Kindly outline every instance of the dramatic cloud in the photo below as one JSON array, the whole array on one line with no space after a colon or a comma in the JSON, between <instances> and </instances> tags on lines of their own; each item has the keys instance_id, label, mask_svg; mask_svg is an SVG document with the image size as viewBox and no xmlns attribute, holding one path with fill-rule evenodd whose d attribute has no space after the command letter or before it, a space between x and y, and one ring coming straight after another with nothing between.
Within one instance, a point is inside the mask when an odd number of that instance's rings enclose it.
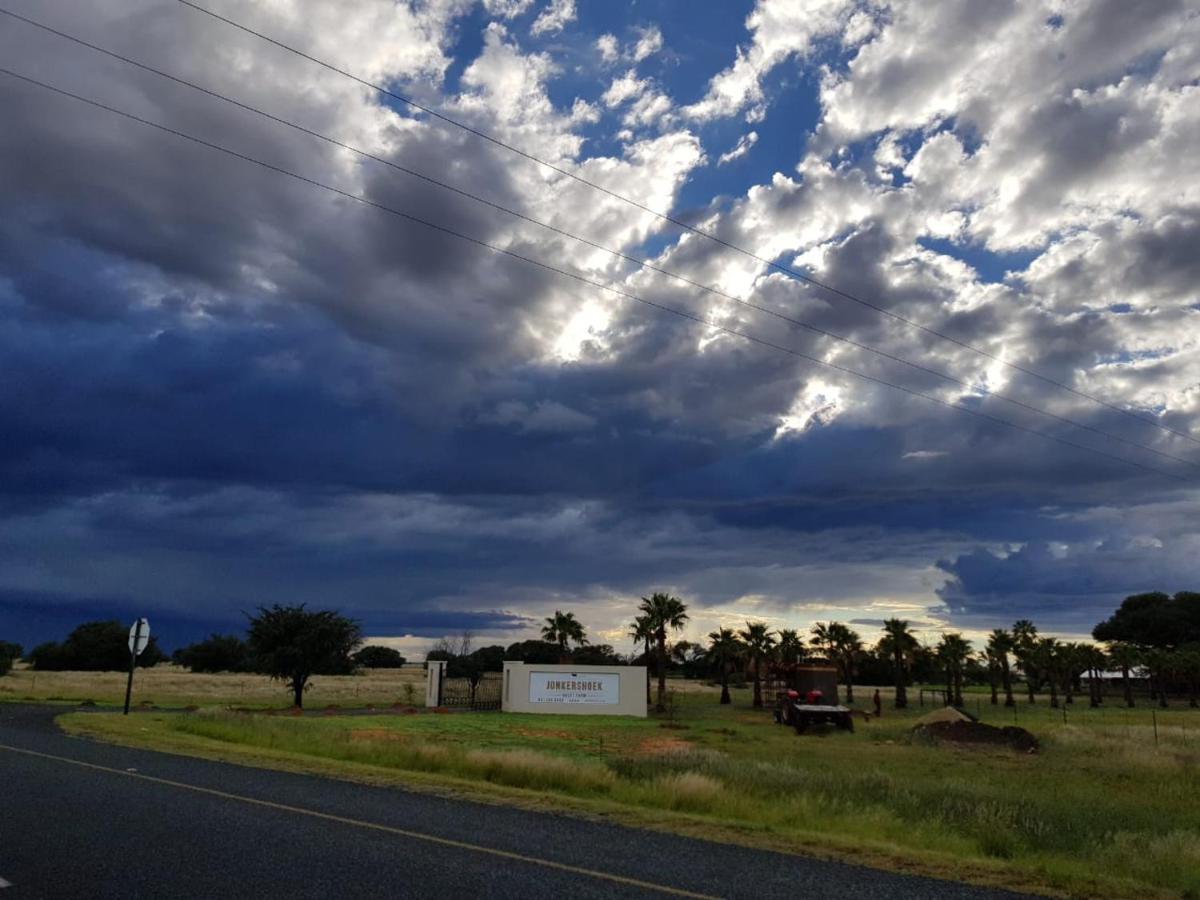
<instances>
[{"instance_id":1,"label":"dramatic cloud","mask_svg":"<svg viewBox=\"0 0 1200 900\"><path fill-rule=\"evenodd\" d=\"M168 646L243 621L241 612L276 599L335 605L362 619L368 632L418 654L432 637L468 628L485 642L523 639L554 608L572 608L597 639L626 648L625 626L638 595L671 589L693 605L689 638L754 616L786 628L832 618L855 622L866 638L890 615L912 619L929 639L946 627L978 632L1023 616L1068 634L1086 633L1126 592L1189 589L1200 538L1200 355L1200 162L1200 18L1184 4L1009 2L955 6L863 0L759 1L742 24L718 10L649 22L637 7L596 24L569 2L356 0L330 7L292 1L249 7L212 0L212 8L578 176L574 179L185 7L148 0L106 0L79 8L15 0L19 12L365 152L358 154L12 20L0 32L6 68L266 163L268 169L3 75L0 82L0 635L39 641L90 615L157 615ZM765 259L837 288L841 295L764 264ZM715 235L716 242L663 220L656 211ZM454 185L455 194L396 167Z\"/></svg>"}]
</instances>

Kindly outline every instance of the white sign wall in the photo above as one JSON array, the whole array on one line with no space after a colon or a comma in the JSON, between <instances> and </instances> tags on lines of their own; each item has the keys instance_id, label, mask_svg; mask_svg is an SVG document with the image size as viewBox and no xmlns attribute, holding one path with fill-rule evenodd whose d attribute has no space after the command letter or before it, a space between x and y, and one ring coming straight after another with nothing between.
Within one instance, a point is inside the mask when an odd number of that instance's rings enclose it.
<instances>
[{"instance_id":1,"label":"white sign wall","mask_svg":"<svg viewBox=\"0 0 1200 900\"><path fill-rule=\"evenodd\" d=\"M529 673L529 701L533 703L618 705L620 701L620 675L612 673L533 671Z\"/></svg>"}]
</instances>

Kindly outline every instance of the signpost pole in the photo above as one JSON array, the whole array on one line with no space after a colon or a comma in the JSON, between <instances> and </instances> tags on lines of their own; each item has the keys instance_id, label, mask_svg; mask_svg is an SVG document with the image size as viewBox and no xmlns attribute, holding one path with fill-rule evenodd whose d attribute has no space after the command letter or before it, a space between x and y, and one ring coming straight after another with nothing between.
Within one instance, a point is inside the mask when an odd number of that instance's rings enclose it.
<instances>
[{"instance_id":1,"label":"signpost pole","mask_svg":"<svg viewBox=\"0 0 1200 900\"><path fill-rule=\"evenodd\" d=\"M142 619L140 617L135 625L131 646L131 659L127 683L124 706L124 715L128 715L130 707L133 676L139 650L139 646L141 635Z\"/></svg>"}]
</instances>

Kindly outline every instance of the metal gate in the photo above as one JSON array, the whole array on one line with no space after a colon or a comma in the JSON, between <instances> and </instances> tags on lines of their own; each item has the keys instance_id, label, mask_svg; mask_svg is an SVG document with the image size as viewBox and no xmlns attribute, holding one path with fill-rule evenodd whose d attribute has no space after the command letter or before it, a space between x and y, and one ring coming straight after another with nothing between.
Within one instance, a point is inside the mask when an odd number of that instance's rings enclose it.
<instances>
[{"instance_id":1,"label":"metal gate","mask_svg":"<svg viewBox=\"0 0 1200 900\"><path fill-rule=\"evenodd\" d=\"M464 677L453 678L443 677L438 692L438 705L443 707L476 710L500 710L501 704L503 677L501 672L485 672L477 681Z\"/></svg>"}]
</instances>

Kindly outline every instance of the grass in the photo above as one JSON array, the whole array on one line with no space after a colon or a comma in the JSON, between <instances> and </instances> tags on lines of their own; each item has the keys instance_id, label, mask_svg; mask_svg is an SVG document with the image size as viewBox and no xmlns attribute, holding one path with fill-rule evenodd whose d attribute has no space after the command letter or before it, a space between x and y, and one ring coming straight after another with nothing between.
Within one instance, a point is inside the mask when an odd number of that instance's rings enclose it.
<instances>
[{"instance_id":1,"label":"grass","mask_svg":"<svg viewBox=\"0 0 1200 900\"><path fill-rule=\"evenodd\" d=\"M734 707L719 707L712 692L678 692L674 720L482 713L290 718L209 710L187 715L148 713L128 718L79 713L65 717L69 728L120 741L357 778L452 788L473 795L608 814L628 822L781 849L823 853L871 864L1024 889L1079 896L1200 896L1200 714L1181 708L1156 714L1158 745L1149 709L1091 711L1078 704L1066 717L1042 705L1017 709L1018 721L1042 740L1042 753L1023 756L1000 750L959 750L910 744L907 733L922 710L886 714L851 733L796 736L749 706L748 692L736 692ZM984 719L1011 725L1012 712L983 705Z\"/></svg>"},{"instance_id":2,"label":"grass","mask_svg":"<svg viewBox=\"0 0 1200 900\"><path fill-rule=\"evenodd\" d=\"M152 668L136 670L133 702L172 707L195 706L232 706L248 708L283 708L291 705L291 696L282 683L261 675L236 673L194 673L170 664L161 664ZM419 668L365 670L360 676L314 676L305 697L305 706L316 709L331 705L363 707L368 705L389 706L396 703L424 706L425 672ZM40 701L80 703L89 700L102 705L123 704L128 672L48 672L19 667L0 679L0 701Z\"/></svg>"}]
</instances>

